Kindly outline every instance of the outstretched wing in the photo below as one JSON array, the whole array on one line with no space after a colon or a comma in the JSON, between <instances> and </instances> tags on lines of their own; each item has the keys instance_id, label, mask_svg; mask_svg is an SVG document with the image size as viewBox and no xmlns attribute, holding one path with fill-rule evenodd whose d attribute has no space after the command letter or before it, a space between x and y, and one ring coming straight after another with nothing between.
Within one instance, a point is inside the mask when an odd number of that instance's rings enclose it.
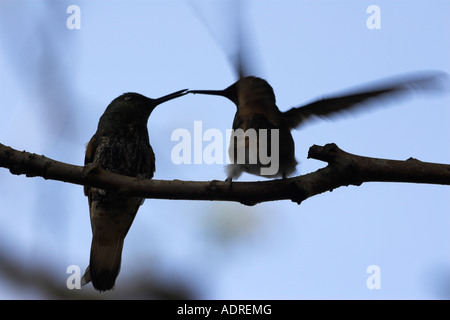
<instances>
[{"instance_id":1,"label":"outstretched wing","mask_svg":"<svg viewBox=\"0 0 450 320\"><path fill-rule=\"evenodd\" d=\"M377 85L371 85L361 89L350 91L349 93L321 99L300 107L295 107L281 114L288 128L296 128L308 121L318 117L323 118L325 117L330 118L345 113L352 113L363 110L366 111L368 107L373 106L381 107L386 105L387 99L402 98L410 96L415 93L424 92L435 92L442 91L444 79L448 81L448 77L447 73L441 72L434 72L430 73L413 76L405 76L400 79L392 80L385 80Z\"/></svg>"}]
</instances>

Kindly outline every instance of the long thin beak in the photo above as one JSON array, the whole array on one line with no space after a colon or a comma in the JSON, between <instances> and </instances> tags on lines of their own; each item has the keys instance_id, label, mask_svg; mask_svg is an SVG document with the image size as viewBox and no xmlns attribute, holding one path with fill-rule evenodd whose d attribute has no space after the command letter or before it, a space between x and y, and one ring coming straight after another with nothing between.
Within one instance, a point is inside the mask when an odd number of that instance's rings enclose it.
<instances>
[{"instance_id":1,"label":"long thin beak","mask_svg":"<svg viewBox=\"0 0 450 320\"><path fill-rule=\"evenodd\" d=\"M155 106L162 103L170 100L184 95L188 93L187 89L183 89L159 98L158 99L154 99L153 101L155 105Z\"/></svg>"},{"instance_id":2,"label":"long thin beak","mask_svg":"<svg viewBox=\"0 0 450 320\"><path fill-rule=\"evenodd\" d=\"M221 96L228 97L227 92L224 90L190 90L186 92L188 93L201 94L213 95L217 95Z\"/></svg>"},{"instance_id":3,"label":"long thin beak","mask_svg":"<svg viewBox=\"0 0 450 320\"><path fill-rule=\"evenodd\" d=\"M238 106L239 102L238 101L236 83L223 90L190 90L186 92L189 93L200 94L213 95L217 95L222 96L229 99L230 100Z\"/></svg>"}]
</instances>

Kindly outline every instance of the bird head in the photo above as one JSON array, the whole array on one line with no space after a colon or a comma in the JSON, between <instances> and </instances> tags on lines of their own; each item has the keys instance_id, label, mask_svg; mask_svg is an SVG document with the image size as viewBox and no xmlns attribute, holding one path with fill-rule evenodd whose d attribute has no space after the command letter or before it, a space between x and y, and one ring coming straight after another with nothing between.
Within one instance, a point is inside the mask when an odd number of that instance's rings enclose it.
<instances>
[{"instance_id":1,"label":"bird head","mask_svg":"<svg viewBox=\"0 0 450 320\"><path fill-rule=\"evenodd\" d=\"M162 103L186 94L187 89L183 89L156 99L149 98L140 94L131 92L123 94L116 98L109 104L101 118L100 117L99 127L103 125L107 126L111 126L135 124L142 124L146 126L149 117L151 113L155 108L157 106Z\"/></svg>"},{"instance_id":2,"label":"bird head","mask_svg":"<svg viewBox=\"0 0 450 320\"><path fill-rule=\"evenodd\" d=\"M275 105L275 95L273 89L266 80L252 76L248 76L240 79L230 86L223 90L189 90L188 93L200 94L217 95L225 97L232 101L239 108L240 105L261 101Z\"/></svg>"}]
</instances>

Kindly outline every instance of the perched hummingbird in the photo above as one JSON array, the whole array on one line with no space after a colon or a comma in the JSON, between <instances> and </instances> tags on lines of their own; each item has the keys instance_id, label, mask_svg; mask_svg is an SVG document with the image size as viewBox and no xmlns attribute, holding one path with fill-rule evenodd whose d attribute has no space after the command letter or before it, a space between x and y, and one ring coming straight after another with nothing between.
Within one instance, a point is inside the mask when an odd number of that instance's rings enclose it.
<instances>
[{"instance_id":1,"label":"perched hummingbird","mask_svg":"<svg viewBox=\"0 0 450 320\"><path fill-rule=\"evenodd\" d=\"M435 73L426 75L405 78L378 86L367 87L363 90L353 91L347 94L321 99L299 107L295 107L285 112L280 111L277 106L274 91L267 81L257 77L251 76L243 77L230 86L223 90L189 90L188 93L215 95L226 97L236 105L237 109L233 123L233 130L242 129L240 134L232 134L230 143L229 154L231 163L227 167L227 182L237 178L244 172L270 178L279 177L285 178L295 172L297 163L295 156L294 142L291 134L291 130L298 127L306 121L316 117L328 117L341 112L365 107L367 103L377 101L373 98L390 97L419 90L434 89L438 78L442 77L444 73ZM260 149L261 136L260 129L266 129L265 142L265 150L272 160L278 160L275 170L265 174L260 170L268 168L267 158L263 161L264 151ZM257 142L252 144L251 135L241 134L249 129L255 129ZM245 148L245 159L239 160L239 147ZM278 140L272 141L270 132L278 132ZM256 160L252 162L251 154ZM273 150L275 154L269 154Z\"/></svg>"},{"instance_id":2,"label":"perched hummingbird","mask_svg":"<svg viewBox=\"0 0 450 320\"><path fill-rule=\"evenodd\" d=\"M108 106L99 121L97 130L87 145L85 157L85 164L94 163L98 164L105 170L132 177L151 179L155 171L155 156L149 141L147 126L148 119L151 113L157 105L185 94L187 89L178 91L157 99L151 99L137 93L126 93L113 100ZM83 284L91 281L95 289L103 291L112 289L120 269L124 239L140 206L145 199L127 196L122 194L84 186L84 192L88 199L93 236L91 246L90 263L82 279Z\"/></svg>"}]
</instances>

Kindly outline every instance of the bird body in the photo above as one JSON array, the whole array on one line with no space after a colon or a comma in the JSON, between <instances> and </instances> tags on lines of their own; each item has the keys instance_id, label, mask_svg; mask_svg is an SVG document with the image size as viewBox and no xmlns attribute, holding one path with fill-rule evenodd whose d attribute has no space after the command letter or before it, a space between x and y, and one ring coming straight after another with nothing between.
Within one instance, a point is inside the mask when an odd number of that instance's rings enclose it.
<instances>
[{"instance_id":1,"label":"bird body","mask_svg":"<svg viewBox=\"0 0 450 320\"><path fill-rule=\"evenodd\" d=\"M276 105L275 95L271 86L264 79L250 76L239 80L224 90L194 90L188 91L192 93L220 95L226 97L236 104L237 108L232 127L233 131L228 152L231 162L227 167L227 180L238 178L244 172L271 178L278 177L286 177L293 173L297 164L294 152L294 142L290 130L285 124L280 111ZM266 156L277 163L273 171L268 169L274 164L263 160ZM245 148L244 158L239 158L239 150ZM254 135L246 134L250 130L254 130ZM264 175L264 169L270 173Z\"/></svg>"},{"instance_id":2,"label":"bird body","mask_svg":"<svg viewBox=\"0 0 450 320\"><path fill-rule=\"evenodd\" d=\"M152 111L158 104L185 94L185 89L158 99L151 99L136 93L126 93L113 100L100 118L97 130L87 145L85 157L85 164L94 163L100 165L104 170L132 177L137 177L143 179L151 179L155 171L155 156L149 141L147 122ZM85 186L84 191L88 199L93 237L91 247L90 262L83 279L83 284L92 281L94 288L101 291L112 289L120 269L122 252L124 241L138 210L144 199L123 194Z\"/></svg>"},{"instance_id":3,"label":"bird body","mask_svg":"<svg viewBox=\"0 0 450 320\"><path fill-rule=\"evenodd\" d=\"M294 172L297 164L295 157L294 142L290 131L284 123L283 119L279 115L279 111L274 104L264 108L256 101L247 104L240 110L235 115L232 127L233 131L228 151L231 162L227 167L227 179L233 179L238 178L243 171L248 173L269 178L286 177ZM239 151L245 148L245 160L239 161ZM249 134L247 139L244 134L250 130L254 130L254 138ZM271 160L263 160L264 156ZM273 167L273 171L268 169ZM239 131L241 128L243 132Z\"/></svg>"}]
</instances>

